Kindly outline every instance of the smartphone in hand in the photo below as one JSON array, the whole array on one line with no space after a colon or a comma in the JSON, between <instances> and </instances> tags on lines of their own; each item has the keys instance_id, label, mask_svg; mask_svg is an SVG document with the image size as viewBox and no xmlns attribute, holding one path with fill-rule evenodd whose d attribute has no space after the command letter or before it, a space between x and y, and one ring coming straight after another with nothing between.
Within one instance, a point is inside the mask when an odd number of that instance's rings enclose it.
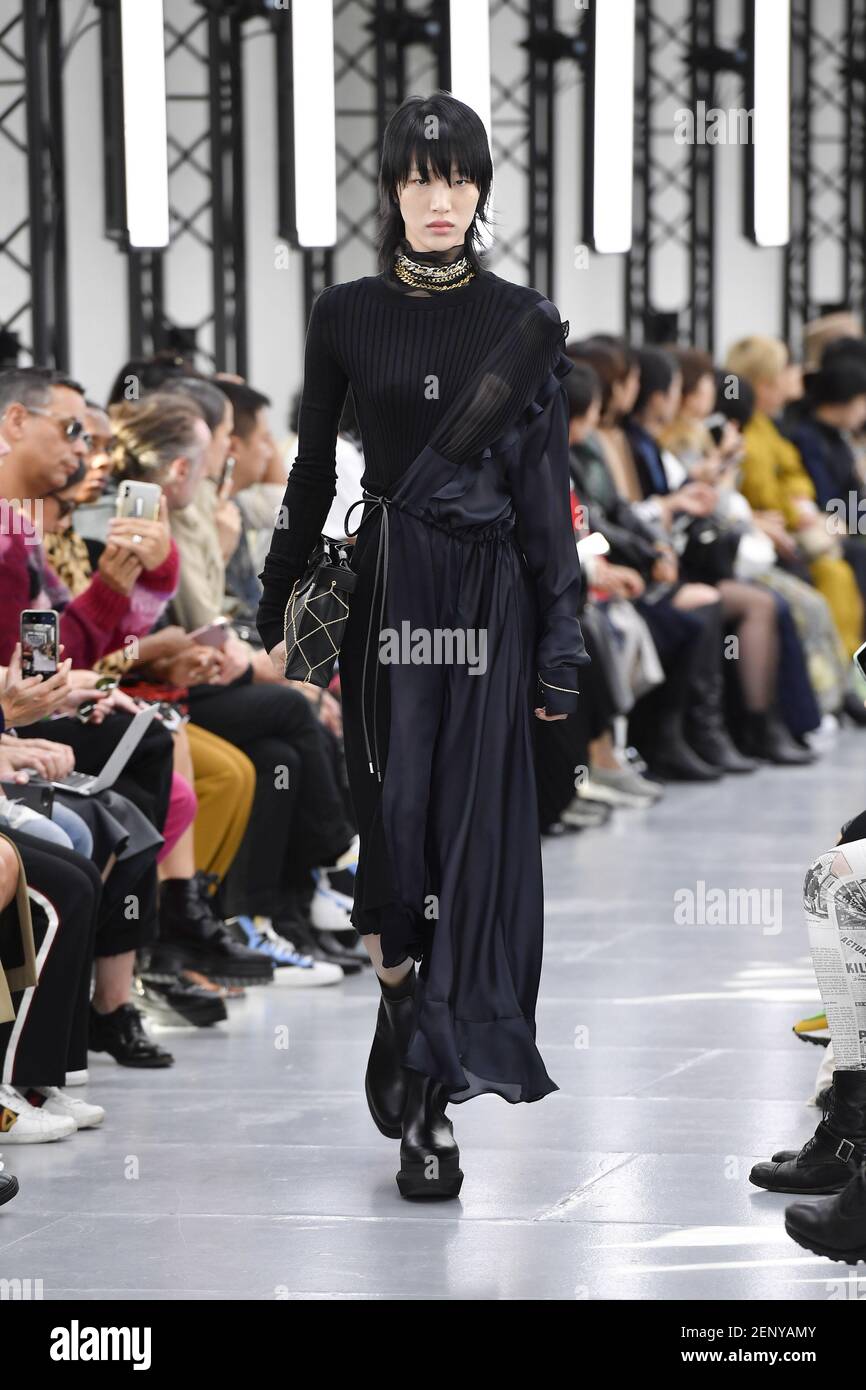
<instances>
[{"instance_id":1,"label":"smartphone in hand","mask_svg":"<svg viewBox=\"0 0 866 1390\"><path fill-rule=\"evenodd\" d=\"M20 615L21 670L24 677L39 676L44 679L55 674L58 668L59 638L59 616L55 610L23 610Z\"/></svg>"}]
</instances>

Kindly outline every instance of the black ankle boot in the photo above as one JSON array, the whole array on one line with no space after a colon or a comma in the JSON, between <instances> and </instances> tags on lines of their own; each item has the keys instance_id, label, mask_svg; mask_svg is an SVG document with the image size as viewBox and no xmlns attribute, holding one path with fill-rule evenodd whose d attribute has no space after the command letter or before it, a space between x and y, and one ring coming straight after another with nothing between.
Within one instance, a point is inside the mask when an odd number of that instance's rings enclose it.
<instances>
[{"instance_id":1,"label":"black ankle boot","mask_svg":"<svg viewBox=\"0 0 866 1390\"><path fill-rule=\"evenodd\" d=\"M88 1050L96 1052L107 1052L121 1065L136 1068L162 1068L173 1065L174 1056L150 1039L143 1028L139 1011L130 1003L125 1003L109 1014L99 1014L90 1004Z\"/></svg>"},{"instance_id":2,"label":"black ankle boot","mask_svg":"<svg viewBox=\"0 0 866 1390\"><path fill-rule=\"evenodd\" d=\"M453 1136L453 1126L446 1116L447 1092L440 1083L418 1072L411 1071L404 1114L400 1154L402 1167L395 1178L402 1197L413 1199L455 1199L459 1194L464 1175L459 1167L459 1150Z\"/></svg>"},{"instance_id":3,"label":"black ankle boot","mask_svg":"<svg viewBox=\"0 0 866 1390\"><path fill-rule=\"evenodd\" d=\"M752 712L745 716L745 740L747 751L751 756L780 765L808 764L814 761L814 753L796 743L781 719L774 710L760 713Z\"/></svg>"},{"instance_id":4,"label":"black ankle boot","mask_svg":"<svg viewBox=\"0 0 866 1390\"><path fill-rule=\"evenodd\" d=\"M657 740L649 761L652 774L666 780L685 781L703 781L718 780L721 775L720 770L704 761L689 745L684 737L682 716L678 710L667 710L661 720Z\"/></svg>"},{"instance_id":5,"label":"black ankle boot","mask_svg":"<svg viewBox=\"0 0 866 1390\"><path fill-rule=\"evenodd\" d=\"M797 1244L813 1253L851 1264L866 1260L866 1164L864 1164L839 1194L817 1202L792 1204L785 1210L785 1225L787 1233Z\"/></svg>"},{"instance_id":6,"label":"black ankle boot","mask_svg":"<svg viewBox=\"0 0 866 1390\"><path fill-rule=\"evenodd\" d=\"M769 1191L814 1194L838 1193L848 1184L858 1165L866 1160L866 1070L848 1071L836 1069L827 1107L814 1135L797 1155L789 1156L789 1151L783 1151L772 1160L754 1165L750 1175L750 1182Z\"/></svg>"},{"instance_id":7,"label":"black ankle boot","mask_svg":"<svg viewBox=\"0 0 866 1390\"><path fill-rule=\"evenodd\" d=\"M159 942L153 949L154 970L195 968L219 983L234 985L251 985L273 981L274 967L268 957L237 942L224 922L214 914L205 877L197 875L191 879L168 879L161 885L159 911Z\"/></svg>"},{"instance_id":8,"label":"black ankle boot","mask_svg":"<svg viewBox=\"0 0 866 1390\"><path fill-rule=\"evenodd\" d=\"M410 1078L409 1074L402 1065L413 1027L416 971L414 966L396 986L389 986L379 978L381 994L375 1032L365 1076L365 1092L370 1113L379 1131L387 1137L401 1139L403 1118Z\"/></svg>"}]
</instances>

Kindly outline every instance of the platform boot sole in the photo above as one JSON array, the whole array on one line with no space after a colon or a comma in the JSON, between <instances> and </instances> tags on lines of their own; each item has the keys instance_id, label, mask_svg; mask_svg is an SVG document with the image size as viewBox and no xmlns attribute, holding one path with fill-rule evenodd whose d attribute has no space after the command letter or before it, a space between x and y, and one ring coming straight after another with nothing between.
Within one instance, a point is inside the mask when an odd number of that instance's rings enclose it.
<instances>
[{"instance_id":1,"label":"platform boot sole","mask_svg":"<svg viewBox=\"0 0 866 1390\"><path fill-rule=\"evenodd\" d=\"M0 1190L0 1205L12 1200L17 1194L19 1190L19 1186L17 1178L11 1176L11 1180Z\"/></svg>"},{"instance_id":2,"label":"platform boot sole","mask_svg":"<svg viewBox=\"0 0 866 1390\"><path fill-rule=\"evenodd\" d=\"M449 1162L439 1162L439 1177L433 1178L427 1176L429 1169L424 1161L402 1162L396 1180L401 1196L410 1200L447 1200L457 1198L461 1189L464 1175L459 1166L459 1159Z\"/></svg>"},{"instance_id":3,"label":"platform boot sole","mask_svg":"<svg viewBox=\"0 0 866 1390\"><path fill-rule=\"evenodd\" d=\"M170 983L174 977L185 969L194 969L205 975L214 983L229 986L254 986L272 983L274 978L273 966L267 961L265 970L254 967L229 967L204 951L173 943L169 946L160 943L156 966L146 972L157 982Z\"/></svg>"},{"instance_id":4,"label":"platform boot sole","mask_svg":"<svg viewBox=\"0 0 866 1390\"><path fill-rule=\"evenodd\" d=\"M759 1189L784 1195L821 1196L838 1194L847 1186L853 1174L849 1173L838 1182L821 1186L812 1186L798 1185L794 1186L770 1185L758 1181L750 1177L751 1184Z\"/></svg>"},{"instance_id":5,"label":"platform boot sole","mask_svg":"<svg viewBox=\"0 0 866 1390\"><path fill-rule=\"evenodd\" d=\"M802 1248L810 1252L834 1261L853 1265L866 1260L866 1243L862 1242L848 1251L842 1251L826 1247L805 1237L790 1226L786 1219L785 1228L788 1236Z\"/></svg>"}]
</instances>

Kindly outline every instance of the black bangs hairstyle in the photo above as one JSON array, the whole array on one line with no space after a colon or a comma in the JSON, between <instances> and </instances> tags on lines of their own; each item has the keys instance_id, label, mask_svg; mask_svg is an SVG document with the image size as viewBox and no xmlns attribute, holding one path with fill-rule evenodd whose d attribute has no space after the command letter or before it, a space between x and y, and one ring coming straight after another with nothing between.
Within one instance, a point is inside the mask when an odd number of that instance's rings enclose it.
<instances>
[{"instance_id":1,"label":"black bangs hairstyle","mask_svg":"<svg viewBox=\"0 0 866 1390\"><path fill-rule=\"evenodd\" d=\"M465 236L465 255L476 272L481 269L479 228L488 226L486 209L493 178L493 166L485 128L476 111L446 92L438 91L427 97L414 96L407 99L392 116L385 129L379 177L379 232L377 242L380 270L387 270L406 232L399 206L398 189L407 182L414 162L423 178L440 177L450 182L452 164L456 165L460 174L479 188L479 205Z\"/></svg>"}]
</instances>

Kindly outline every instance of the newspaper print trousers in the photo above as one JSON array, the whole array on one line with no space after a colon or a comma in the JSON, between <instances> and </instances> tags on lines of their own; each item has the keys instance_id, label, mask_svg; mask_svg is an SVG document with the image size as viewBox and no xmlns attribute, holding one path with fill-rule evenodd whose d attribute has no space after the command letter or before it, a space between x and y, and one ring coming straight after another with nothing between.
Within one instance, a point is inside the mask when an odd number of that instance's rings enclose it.
<instances>
[{"instance_id":1,"label":"newspaper print trousers","mask_svg":"<svg viewBox=\"0 0 866 1390\"><path fill-rule=\"evenodd\" d=\"M813 962L831 1036L836 1068L844 1070L866 1069L866 838L842 844L818 857L807 872L804 888L804 903Z\"/></svg>"}]
</instances>

